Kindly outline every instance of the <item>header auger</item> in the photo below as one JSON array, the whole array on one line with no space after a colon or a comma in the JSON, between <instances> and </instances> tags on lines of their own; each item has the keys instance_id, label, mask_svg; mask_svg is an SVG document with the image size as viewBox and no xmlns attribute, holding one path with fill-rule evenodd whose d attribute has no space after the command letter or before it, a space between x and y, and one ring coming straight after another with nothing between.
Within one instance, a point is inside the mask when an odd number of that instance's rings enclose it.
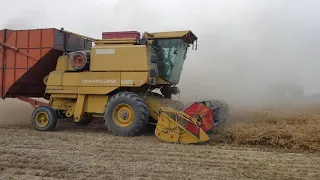
<instances>
[{"instance_id":1,"label":"header auger","mask_svg":"<svg viewBox=\"0 0 320 180\"><path fill-rule=\"evenodd\" d=\"M119 136L136 136L143 133L148 123L156 123L155 132L156 137L166 142L187 143L196 143L208 141L211 135L219 124L226 120L228 108L225 104L218 101L212 101L196 102L186 108L178 101L172 99L172 95L179 93L178 84L187 52L190 46L196 44L197 38L191 31L180 31L151 33L145 32L141 37L139 32L132 31L128 32L113 32L103 33L103 39L96 39L83 36L63 30L50 29L53 33L45 32L49 29L27 30L28 31L39 31L40 40L39 47L27 47L32 49L39 48L42 53L42 44L51 44L42 39L52 39L52 50L47 50L47 54L41 53L39 57L28 53L23 54L28 57L38 57L31 67L25 67L26 71L18 78L8 87L4 87L4 81L2 81L2 98L11 97L16 97L31 104L35 107L31 120L34 128L40 131L51 131L55 129L58 118L72 118L75 123L82 124L89 124L94 117L103 118L108 131ZM20 31L4 30L2 48L15 47L16 43L8 47L7 31L18 33ZM42 97L48 100L48 104L31 99L31 97ZM6 52L1 60L6 63ZM25 91L21 88L22 81L25 85ZM73 40L69 41L70 36L74 36ZM9 51L14 54L20 51ZM153 93L157 89L161 93ZM43 38L44 34L51 37ZM96 46L91 46L93 41Z\"/></svg>"}]
</instances>

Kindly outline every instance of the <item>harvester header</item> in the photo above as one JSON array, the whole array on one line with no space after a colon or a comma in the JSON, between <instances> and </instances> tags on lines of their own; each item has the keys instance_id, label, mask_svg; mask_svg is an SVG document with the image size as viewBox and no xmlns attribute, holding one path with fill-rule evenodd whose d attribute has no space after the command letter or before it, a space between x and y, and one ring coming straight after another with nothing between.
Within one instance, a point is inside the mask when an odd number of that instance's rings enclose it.
<instances>
[{"instance_id":1,"label":"harvester header","mask_svg":"<svg viewBox=\"0 0 320 180\"><path fill-rule=\"evenodd\" d=\"M178 85L186 56L189 46L197 41L197 37L190 30L186 31L158 32L150 33L146 32L142 34L136 31L110 32L104 32L101 39L92 38L60 29L44 29L10 30L0 30L0 60L2 69L1 76L1 95L3 99L8 97L18 98L31 104L35 109L32 115L31 122L35 129L41 131L54 131L58 119L71 118L76 124L87 125L94 119L103 119L109 132L121 136L135 136L143 133L148 124L155 124L155 133L158 138L167 142L191 143L204 142L210 140L210 135L219 124L226 119L227 106L219 101L196 102L187 108L180 102L172 99L172 95L177 95L180 91ZM46 99L48 103L37 101L32 97L40 97Z\"/></svg>"}]
</instances>

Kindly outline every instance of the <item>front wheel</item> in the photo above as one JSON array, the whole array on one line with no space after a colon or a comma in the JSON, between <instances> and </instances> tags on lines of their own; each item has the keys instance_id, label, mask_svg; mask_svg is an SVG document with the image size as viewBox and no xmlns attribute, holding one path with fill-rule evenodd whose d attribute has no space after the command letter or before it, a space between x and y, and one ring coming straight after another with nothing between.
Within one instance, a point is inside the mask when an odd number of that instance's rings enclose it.
<instances>
[{"instance_id":1,"label":"front wheel","mask_svg":"<svg viewBox=\"0 0 320 180\"><path fill-rule=\"evenodd\" d=\"M105 124L108 128L109 131L116 135L121 136L131 136L140 135L145 129L147 125L149 118L149 111L147 105L143 99L136 94L131 92L121 92L112 96L106 106L104 116Z\"/></svg>"},{"instance_id":2,"label":"front wheel","mask_svg":"<svg viewBox=\"0 0 320 180\"><path fill-rule=\"evenodd\" d=\"M57 122L57 116L55 111L53 108L45 106L39 106L33 111L31 119L32 124L35 129L41 131L52 131L55 129Z\"/></svg>"}]
</instances>

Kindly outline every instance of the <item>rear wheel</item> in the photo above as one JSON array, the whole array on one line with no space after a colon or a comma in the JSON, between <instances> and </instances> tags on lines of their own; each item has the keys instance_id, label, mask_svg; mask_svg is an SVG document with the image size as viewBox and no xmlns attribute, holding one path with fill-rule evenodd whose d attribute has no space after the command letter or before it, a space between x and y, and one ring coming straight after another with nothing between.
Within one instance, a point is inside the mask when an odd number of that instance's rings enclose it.
<instances>
[{"instance_id":1,"label":"rear wheel","mask_svg":"<svg viewBox=\"0 0 320 180\"><path fill-rule=\"evenodd\" d=\"M34 128L40 131L52 131L55 129L57 122L57 116L54 109L50 107L44 106L39 106L41 107L37 107L33 112L31 119L32 124Z\"/></svg>"},{"instance_id":2,"label":"rear wheel","mask_svg":"<svg viewBox=\"0 0 320 180\"><path fill-rule=\"evenodd\" d=\"M131 92L121 92L112 96L106 106L104 116L105 124L108 128L109 131L116 135L121 136L131 136L140 135L145 129L147 125L149 118L149 111L147 105L143 99L136 94Z\"/></svg>"}]
</instances>

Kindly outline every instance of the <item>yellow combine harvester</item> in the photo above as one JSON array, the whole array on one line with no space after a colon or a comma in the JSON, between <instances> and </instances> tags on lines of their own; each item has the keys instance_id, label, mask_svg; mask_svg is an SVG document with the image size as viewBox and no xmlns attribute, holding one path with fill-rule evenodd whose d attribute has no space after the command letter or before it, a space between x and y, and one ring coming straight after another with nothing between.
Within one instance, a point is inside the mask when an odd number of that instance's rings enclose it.
<instances>
[{"instance_id":1,"label":"yellow combine harvester","mask_svg":"<svg viewBox=\"0 0 320 180\"><path fill-rule=\"evenodd\" d=\"M49 99L49 106L40 106L35 109L32 116L32 124L37 130L44 131L54 130L57 122L58 114L72 119L78 124L88 124L93 117L101 117L105 120L105 124L109 131L116 135L123 136L135 136L143 133L148 123L156 122L155 135L160 139L167 142L193 143L204 142L210 139L209 135L220 122L224 120L227 109L225 105L217 101L196 102L187 108L181 107L181 103L171 99L172 95L179 94L179 89L175 86L178 84L188 48L195 45L198 38L190 31L178 31L172 32L144 33L140 39L139 34L130 32L106 33L103 39L93 41L96 45L86 50L68 52L58 58L55 70L43 79L46 86L45 92ZM155 93L154 90L158 90L162 93Z\"/></svg>"}]
</instances>

